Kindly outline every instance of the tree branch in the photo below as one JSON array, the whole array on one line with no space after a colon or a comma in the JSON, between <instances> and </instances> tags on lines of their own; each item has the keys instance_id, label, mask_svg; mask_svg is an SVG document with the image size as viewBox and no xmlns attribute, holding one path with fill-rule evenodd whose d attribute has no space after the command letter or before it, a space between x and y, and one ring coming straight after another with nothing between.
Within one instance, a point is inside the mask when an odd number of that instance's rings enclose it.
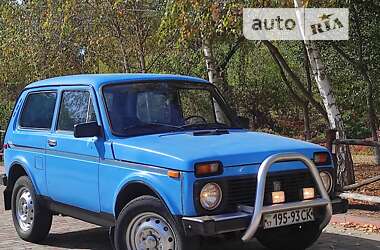
<instances>
[{"instance_id":1,"label":"tree branch","mask_svg":"<svg viewBox=\"0 0 380 250\"><path fill-rule=\"evenodd\" d=\"M221 64L220 63L218 67L220 70L224 70L233 56L239 48L242 42L245 41L245 37L244 36L240 36L233 46L232 46L227 54L223 60Z\"/></svg>"},{"instance_id":2,"label":"tree branch","mask_svg":"<svg viewBox=\"0 0 380 250\"><path fill-rule=\"evenodd\" d=\"M279 69L281 77L283 81L288 88L291 94L296 100L300 105L304 105L308 102L304 100L294 91L294 90L290 84L282 67L278 59L271 50L270 52L271 54L273 59L277 65Z\"/></svg>"},{"instance_id":3,"label":"tree branch","mask_svg":"<svg viewBox=\"0 0 380 250\"><path fill-rule=\"evenodd\" d=\"M274 54L280 63L281 66L284 70L290 77L300 90L304 97L308 99L310 102L324 118L328 122L328 118L327 113L320 103L314 99L314 98L311 93L308 92L299 78L292 70L287 63L277 48L269 41L263 40L265 41L262 41L264 45L266 45L270 52Z\"/></svg>"},{"instance_id":4,"label":"tree branch","mask_svg":"<svg viewBox=\"0 0 380 250\"><path fill-rule=\"evenodd\" d=\"M375 182L380 181L380 175L366 179L363 181L353 184L345 186L343 188L344 191L348 191L351 190L356 189L363 186L368 185Z\"/></svg>"}]
</instances>

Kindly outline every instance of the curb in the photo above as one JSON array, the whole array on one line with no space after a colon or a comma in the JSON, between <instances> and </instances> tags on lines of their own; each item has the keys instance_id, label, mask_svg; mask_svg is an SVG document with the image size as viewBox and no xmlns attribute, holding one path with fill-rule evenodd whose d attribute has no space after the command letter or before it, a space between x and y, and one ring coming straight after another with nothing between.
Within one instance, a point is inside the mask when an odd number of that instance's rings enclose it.
<instances>
[{"instance_id":1,"label":"curb","mask_svg":"<svg viewBox=\"0 0 380 250\"><path fill-rule=\"evenodd\" d=\"M338 223L336 224L345 223L352 223L362 225L373 225L377 227L378 228L380 228L380 220L377 220L373 218L370 218L362 216L357 216L345 214L336 214L338 215L333 215L331 220L330 223Z\"/></svg>"}]
</instances>

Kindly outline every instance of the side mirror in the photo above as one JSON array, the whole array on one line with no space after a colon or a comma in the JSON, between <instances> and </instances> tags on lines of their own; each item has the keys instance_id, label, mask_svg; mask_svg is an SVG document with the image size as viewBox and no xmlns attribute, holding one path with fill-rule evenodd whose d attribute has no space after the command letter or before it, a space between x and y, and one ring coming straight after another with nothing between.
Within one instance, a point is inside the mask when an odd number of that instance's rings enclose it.
<instances>
[{"instance_id":1,"label":"side mirror","mask_svg":"<svg viewBox=\"0 0 380 250\"><path fill-rule=\"evenodd\" d=\"M96 123L98 122L91 122L87 123L83 123L74 125L74 137L77 138L81 138L90 137L99 136L101 131L101 127Z\"/></svg>"},{"instance_id":2,"label":"side mirror","mask_svg":"<svg viewBox=\"0 0 380 250\"><path fill-rule=\"evenodd\" d=\"M250 123L249 118L238 116L238 119L240 126L246 129L249 129L250 127Z\"/></svg>"}]
</instances>

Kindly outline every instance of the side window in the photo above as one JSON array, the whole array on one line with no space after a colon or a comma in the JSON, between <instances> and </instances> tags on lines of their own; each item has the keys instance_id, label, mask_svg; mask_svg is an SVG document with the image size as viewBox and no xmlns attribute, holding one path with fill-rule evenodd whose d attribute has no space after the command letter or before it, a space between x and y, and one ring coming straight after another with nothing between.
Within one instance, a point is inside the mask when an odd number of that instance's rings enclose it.
<instances>
[{"instance_id":1,"label":"side window","mask_svg":"<svg viewBox=\"0 0 380 250\"><path fill-rule=\"evenodd\" d=\"M57 94L54 92L37 92L35 93L31 93L28 95L20 118L19 125L24 128L46 129L50 129L51 127L53 117Z\"/></svg>"},{"instance_id":2,"label":"side window","mask_svg":"<svg viewBox=\"0 0 380 250\"><path fill-rule=\"evenodd\" d=\"M62 93L62 97L60 109L59 114L57 130L66 131L73 131L76 124L96 121L96 117L90 93L87 91L76 91L65 91Z\"/></svg>"}]
</instances>

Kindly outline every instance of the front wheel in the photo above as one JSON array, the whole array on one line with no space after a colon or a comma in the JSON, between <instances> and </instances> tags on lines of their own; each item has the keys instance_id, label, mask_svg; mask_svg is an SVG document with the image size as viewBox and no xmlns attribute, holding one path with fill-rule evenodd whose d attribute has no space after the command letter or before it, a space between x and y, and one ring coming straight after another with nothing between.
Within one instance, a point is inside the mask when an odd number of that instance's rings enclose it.
<instances>
[{"instance_id":1,"label":"front wheel","mask_svg":"<svg viewBox=\"0 0 380 250\"><path fill-rule=\"evenodd\" d=\"M179 250L196 249L195 241L191 242L186 238L180 225L178 225L159 199L151 196L141 196L128 203L123 209L117 219L115 231L115 246L117 250L127 249L130 250L144 250L148 249L153 250Z\"/></svg>"},{"instance_id":2,"label":"front wheel","mask_svg":"<svg viewBox=\"0 0 380 250\"><path fill-rule=\"evenodd\" d=\"M319 228L319 224L314 222L310 223L306 223L302 224L270 229L259 231L256 237L261 244L270 249L277 250L286 249L299 250L303 250L307 248L313 244L319 237L322 231Z\"/></svg>"}]
</instances>

